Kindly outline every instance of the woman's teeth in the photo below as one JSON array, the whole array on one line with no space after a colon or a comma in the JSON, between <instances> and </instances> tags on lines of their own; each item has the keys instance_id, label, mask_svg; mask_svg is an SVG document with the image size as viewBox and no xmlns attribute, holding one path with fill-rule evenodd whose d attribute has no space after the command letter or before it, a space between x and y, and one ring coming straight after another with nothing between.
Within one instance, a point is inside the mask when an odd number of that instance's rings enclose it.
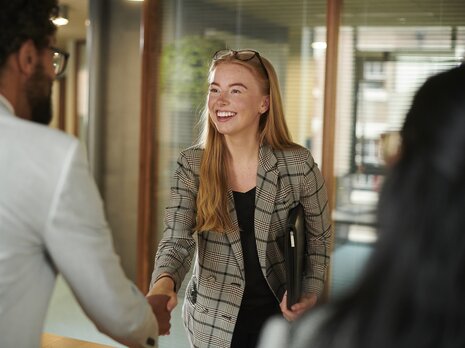
<instances>
[{"instance_id":1,"label":"woman's teeth","mask_svg":"<svg viewBox=\"0 0 465 348\"><path fill-rule=\"evenodd\" d=\"M217 111L217 116L220 117L231 117L236 115L236 113L235 112L223 111Z\"/></svg>"}]
</instances>

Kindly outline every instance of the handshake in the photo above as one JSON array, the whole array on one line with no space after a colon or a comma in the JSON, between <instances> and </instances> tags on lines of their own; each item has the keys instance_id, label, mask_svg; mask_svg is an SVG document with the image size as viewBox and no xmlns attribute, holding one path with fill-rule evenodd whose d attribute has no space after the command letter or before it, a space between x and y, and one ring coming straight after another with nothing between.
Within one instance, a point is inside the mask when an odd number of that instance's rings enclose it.
<instances>
[{"instance_id":1,"label":"handshake","mask_svg":"<svg viewBox=\"0 0 465 348\"><path fill-rule=\"evenodd\" d=\"M154 295L147 295L147 299L152 308L152 310L156 317L158 324L159 334L160 336L165 335L169 335L171 326L170 322L171 316L171 312L167 307L170 297L167 295L158 294Z\"/></svg>"},{"instance_id":2,"label":"handshake","mask_svg":"<svg viewBox=\"0 0 465 348\"><path fill-rule=\"evenodd\" d=\"M161 275L155 283L151 290L149 292L146 297L156 317L158 323L159 333L160 336L170 334L170 326L171 312L177 304L177 295L175 291L175 287L174 280L168 275Z\"/></svg>"}]
</instances>

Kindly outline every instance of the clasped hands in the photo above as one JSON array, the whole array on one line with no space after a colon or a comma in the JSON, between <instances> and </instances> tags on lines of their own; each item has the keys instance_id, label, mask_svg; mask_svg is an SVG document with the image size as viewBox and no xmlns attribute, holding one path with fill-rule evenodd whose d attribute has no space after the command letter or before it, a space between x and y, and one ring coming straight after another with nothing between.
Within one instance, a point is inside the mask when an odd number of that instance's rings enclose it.
<instances>
[{"instance_id":1,"label":"clasped hands","mask_svg":"<svg viewBox=\"0 0 465 348\"><path fill-rule=\"evenodd\" d=\"M159 335L161 336L170 334L170 329L171 325L170 322L172 310L177 306L177 295L174 289L174 281L169 277L162 277L157 281L149 292L146 297L156 317L158 323Z\"/></svg>"}]
</instances>

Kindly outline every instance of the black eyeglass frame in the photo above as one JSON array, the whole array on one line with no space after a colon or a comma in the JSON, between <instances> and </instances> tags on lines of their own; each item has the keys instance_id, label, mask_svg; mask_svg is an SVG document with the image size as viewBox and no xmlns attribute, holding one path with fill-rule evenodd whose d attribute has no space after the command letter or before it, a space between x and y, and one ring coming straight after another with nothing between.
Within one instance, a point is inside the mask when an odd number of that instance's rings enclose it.
<instances>
[{"instance_id":1,"label":"black eyeglass frame","mask_svg":"<svg viewBox=\"0 0 465 348\"><path fill-rule=\"evenodd\" d=\"M229 55L241 61L249 61L257 57L262 68L266 76L268 80L269 78L268 72L264 63L260 55L260 53L254 50L246 49L240 50L224 49L220 49L213 54L213 60L215 61ZM248 53L252 54L251 55L251 56L247 58L241 58L240 54L246 54Z\"/></svg>"},{"instance_id":2,"label":"black eyeglass frame","mask_svg":"<svg viewBox=\"0 0 465 348\"><path fill-rule=\"evenodd\" d=\"M66 69L68 60L70 55L69 53L59 48L52 46L50 46L46 48L50 49L54 54L56 54L61 55L63 58L63 64L58 71L55 71L55 78L57 79L63 76L64 73Z\"/></svg>"}]
</instances>

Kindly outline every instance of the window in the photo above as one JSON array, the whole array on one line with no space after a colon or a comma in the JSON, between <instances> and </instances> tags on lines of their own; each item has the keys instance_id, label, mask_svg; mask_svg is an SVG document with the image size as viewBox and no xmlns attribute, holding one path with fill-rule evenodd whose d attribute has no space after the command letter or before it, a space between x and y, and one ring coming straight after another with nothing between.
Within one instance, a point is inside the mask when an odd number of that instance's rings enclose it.
<instances>
[{"instance_id":1,"label":"window","mask_svg":"<svg viewBox=\"0 0 465 348\"><path fill-rule=\"evenodd\" d=\"M350 283L353 279L349 276L354 268L352 264L343 264L337 254L352 253L353 259L357 260L363 254L363 261L371 244L376 238L376 208L385 173L399 142L398 134L414 94L418 88L429 76L458 64L463 60L465 43L463 19L465 12L465 3L453 0L415 2L399 0L384 1L344 0L339 40L338 84L335 156L336 202L333 214L336 236L336 248L333 260L333 285L338 285L338 289L342 288L341 282Z\"/></svg>"}]
</instances>

